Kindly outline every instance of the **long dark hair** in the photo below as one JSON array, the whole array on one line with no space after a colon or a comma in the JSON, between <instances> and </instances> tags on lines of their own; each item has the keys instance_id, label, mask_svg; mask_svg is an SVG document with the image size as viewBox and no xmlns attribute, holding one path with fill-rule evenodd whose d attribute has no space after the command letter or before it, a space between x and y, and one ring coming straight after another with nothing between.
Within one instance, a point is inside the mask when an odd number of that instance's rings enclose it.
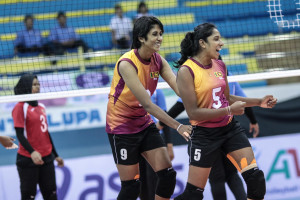
<instances>
[{"instance_id":1,"label":"long dark hair","mask_svg":"<svg viewBox=\"0 0 300 200\"><path fill-rule=\"evenodd\" d=\"M144 38L147 40L147 35L152 28L157 24L164 33L163 25L160 21L160 20L155 17L151 16L144 16L139 18L138 18L134 24L133 31L133 39L131 49L137 49L141 47L141 42L139 41L139 37Z\"/></svg>"},{"instance_id":2,"label":"long dark hair","mask_svg":"<svg viewBox=\"0 0 300 200\"><path fill-rule=\"evenodd\" d=\"M218 28L213 24L209 23L203 23L194 28L194 31L192 32L188 32L185 36L185 37L182 41L180 47L181 48L180 55L181 53L181 58L176 62L175 67L180 67L188 58L193 56L197 54L201 49L199 43L200 38L201 39L207 42L207 38L212 35L214 29Z\"/></svg>"}]
</instances>

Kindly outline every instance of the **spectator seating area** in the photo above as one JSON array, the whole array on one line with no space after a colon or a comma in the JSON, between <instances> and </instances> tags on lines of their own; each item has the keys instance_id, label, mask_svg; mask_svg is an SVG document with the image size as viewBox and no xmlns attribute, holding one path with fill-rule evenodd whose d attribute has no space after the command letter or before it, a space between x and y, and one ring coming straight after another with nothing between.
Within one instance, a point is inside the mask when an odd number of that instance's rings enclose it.
<instances>
[{"instance_id":1,"label":"spectator seating area","mask_svg":"<svg viewBox=\"0 0 300 200\"><path fill-rule=\"evenodd\" d=\"M224 38L226 44L222 53L224 57L236 58L238 59L227 59L226 62L229 67L236 70L239 65L243 68L239 73L248 73L258 70L255 58L248 56L255 54L255 46L264 42L267 36L281 34L299 31L300 27L293 28L281 28L274 22L279 19L270 19L268 0L196 0L192 1L186 0L149 0L144 2L146 2L151 13L158 17L163 23L165 27L164 41L162 49L160 53L165 57L173 58L171 54L179 51L179 43L186 32L191 30L198 24L208 21L216 24ZM138 1L134 1L124 0L120 2L103 0L76 0L72 1L66 0L0 0L0 59L5 59L0 62L0 73L20 73L24 70L40 69L41 71L50 69L50 62L42 59L27 58L28 62L22 61L22 65L20 68L20 62L9 62L12 60L16 61L18 58L14 57L13 42L15 40L17 31L24 28L23 21L24 15L30 13L34 15L36 20L34 25L35 29L41 30L46 42L50 29L56 25L56 15L58 10L66 11L68 19L68 25L74 27L76 31L94 52L102 51L109 52L115 51L111 41L111 35L109 27L110 20L114 15L114 6L116 2L122 5L125 15L133 19L136 13ZM113 65L119 56L119 54L108 53L106 57L94 57L90 60L85 62L86 66ZM293 0L282 1L282 13L287 21L296 19L297 9ZM76 56L64 61L58 63L59 68L67 67L72 63L79 63ZM263 38L253 40L249 39L242 42L232 42L239 38Z\"/></svg>"}]
</instances>

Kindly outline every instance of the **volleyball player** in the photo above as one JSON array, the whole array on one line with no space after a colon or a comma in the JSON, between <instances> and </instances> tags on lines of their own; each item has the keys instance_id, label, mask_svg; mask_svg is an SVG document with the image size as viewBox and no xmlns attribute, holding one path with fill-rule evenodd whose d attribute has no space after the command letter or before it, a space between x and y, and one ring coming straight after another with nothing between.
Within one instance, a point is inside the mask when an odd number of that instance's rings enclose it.
<instances>
[{"instance_id":1,"label":"volleyball player","mask_svg":"<svg viewBox=\"0 0 300 200\"><path fill-rule=\"evenodd\" d=\"M227 200L226 193L225 183L227 183L235 198L239 200L246 200L247 196L241 179L238 174L237 170L232 163L228 160L226 156L223 152L219 151L215 162L213 163L209 177L209 183L210 181L212 195L215 200ZM250 122L249 128L249 132L252 133L254 138L258 136L259 132L259 126L256 119L253 111L251 107L245 107L245 114ZM177 101L170 109L167 113L173 118L175 118L181 113L185 110L181 97ZM237 82L228 83L231 95L235 95L239 96L246 97L246 96L239 83ZM163 123L159 122L157 125L160 129L165 128Z\"/></svg>"},{"instance_id":2,"label":"volleyball player","mask_svg":"<svg viewBox=\"0 0 300 200\"><path fill-rule=\"evenodd\" d=\"M110 142L114 158L121 180L121 189L117 198L119 200L126 200L137 199L140 192L139 170L138 163L141 155L146 159L153 169L158 177L155 199L169 199L173 193L176 182L176 173L173 168L164 143L160 135L158 130L152 120L150 114L170 127L176 129L187 141L192 128L191 126L183 125L178 122L169 116L161 109L151 101L150 96L154 93L158 80L160 74L164 79L177 94L176 78L166 60L157 53L162 43L164 29L162 24L157 18L149 16L145 16L138 19L134 24L132 50L124 54L117 62L115 68L107 107L106 128Z\"/></svg>"},{"instance_id":3,"label":"volleyball player","mask_svg":"<svg viewBox=\"0 0 300 200\"><path fill-rule=\"evenodd\" d=\"M194 200L203 199L203 192L212 166L220 150L224 152L230 160L242 175L247 185L247 198L256 200L264 198L266 188L264 174L258 167L250 144L244 131L234 119L233 115L243 115L245 107L259 106L265 108L272 108L278 101L269 94L263 98L247 98L230 95L227 79L227 72L225 64L220 60L218 60L219 52L224 44L221 39L221 35L215 26L209 23L205 23L195 27L193 32L187 33L181 44L181 57L178 63L178 67L181 66L178 72L177 79L177 85L185 108L193 126L193 130L188 148L190 165L187 183L186 187L183 193L175 198L175 200Z\"/></svg>"},{"instance_id":4,"label":"volleyball player","mask_svg":"<svg viewBox=\"0 0 300 200\"><path fill-rule=\"evenodd\" d=\"M236 168L234 166L222 151L219 151L219 155L216 160L211 169L209 177L209 181L211 188L212 195L215 200L227 200L226 194L225 183L227 183L235 198L239 200L246 200L247 196L241 179ZM259 126L256 119L251 107L245 107L245 114L250 122L249 128L249 132L251 133L254 138L258 136L259 132ZM230 82L232 83L228 83L231 96L232 95L240 96L245 98L246 96L241 87L239 83L235 82ZM228 72L227 75L231 75Z\"/></svg>"},{"instance_id":5,"label":"volleyball player","mask_svg":"<svg viewBox=\"0 0 300 200\"><path fill-rule=\"evenodd\" d=\"M156 187L157 177L155 173L147 161L142 157L139 163L140 176L141 186L140 199L143 200L151 200L155 199L155 191ZM164 126L162 130L159 132L162 134L165 144L167 148L167 151L171 161L174 159L174 154L170 128L168 126ZM157 89L151 97L152 102L158 106L163 110L166 111L166 106L165 97L162 90L161 89ZM153 116L151 115L152 118L155 124L158 120Z\"/></svg>"},{"instance_id":6,"label":"volleyball player","mask_svg":"<svg viewBox=\"0 0 300 200\"><path fill-rule=\"evenodd\" d=\"M20 143L17 155L17 159L16 162L20 180L21 200L31 200L35 199L36 192L38 183L41 191L42 195L45 200L57 200L56 187L55 169L53 161L56 160L59 167L64 167L64 160L58 156L52 140L48 130L48 126L46 114L45 106L37 101L29 101L27 102L19 102L13 109L12 114L17 137ZM40 85L36 75L26 74L21 77L14 89L16 95L36 93L39 93L40 89Z\"/></svg>"}]
</instances>

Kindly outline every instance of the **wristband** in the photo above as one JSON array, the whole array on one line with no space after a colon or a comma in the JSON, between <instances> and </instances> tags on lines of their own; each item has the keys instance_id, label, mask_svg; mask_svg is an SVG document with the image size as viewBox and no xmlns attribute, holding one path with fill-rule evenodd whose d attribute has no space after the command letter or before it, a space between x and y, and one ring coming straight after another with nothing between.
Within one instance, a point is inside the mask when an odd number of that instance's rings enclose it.
<instances>
[{"instance_id":1,"label":"wristband","mask_svg":"<svg viewBox=\"0 0 300 200\"><path fill-rule=\"evenodd\" d=\"M176 129L178 133L179 129L183 124L180 124L177 128L178 129Z\"/></svg>"}]
</instances>

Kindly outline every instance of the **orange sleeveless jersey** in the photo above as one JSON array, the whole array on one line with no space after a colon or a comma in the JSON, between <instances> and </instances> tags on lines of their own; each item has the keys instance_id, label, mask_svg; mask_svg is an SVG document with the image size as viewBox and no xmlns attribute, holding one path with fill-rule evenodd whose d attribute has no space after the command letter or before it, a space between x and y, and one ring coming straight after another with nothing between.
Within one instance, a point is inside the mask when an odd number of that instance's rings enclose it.
<instances>
[{"instance_id":1,"label":"orange sleeveless jersey","mask_svg":"<svg viewBox=\"0 0 300 200\"><path fill-rule=\"evenodd\" d=\"M150 61L148 62L142 59L138 53L137 48L124 54L118 61L115 66L113 78L109 95L109 99L107 107L106 122L106 132L113 134L130 134L137 133L143 130L153 123L150 114L146 112L146 111L139 102L127 86L121 76L119 72L119 62L129 62L136 70L140 81L150 96L153 94L157 86L158 81L160 72L162 65L162 61L160 56L157 52L153 54Z\"/></svg>"},{"instance_id":2,"label":"orange sleeveless jersey","mask_svg":"<svg viewBox=\"0 0 300 200\"><path fill-rule=\"evenodd\" d=\"M194 80L195 91L197 99L197 104L199 108L203 108L216 109L227 107L229 103L225 96L224 92L226 88L226 83L225 79L226 75L226 67L223 61L219 60L212 60L212 64L208 66L204 66L192 58L189 58L181 67L187 67L190 71L191 75L193 76ZM206 127L210 128L217 127L221 127L226 125L232 120L232 116L223 116L218 118L210 120L199 121L195 120L190 120L191 125Z\"/></svg>"}]
</instances>

